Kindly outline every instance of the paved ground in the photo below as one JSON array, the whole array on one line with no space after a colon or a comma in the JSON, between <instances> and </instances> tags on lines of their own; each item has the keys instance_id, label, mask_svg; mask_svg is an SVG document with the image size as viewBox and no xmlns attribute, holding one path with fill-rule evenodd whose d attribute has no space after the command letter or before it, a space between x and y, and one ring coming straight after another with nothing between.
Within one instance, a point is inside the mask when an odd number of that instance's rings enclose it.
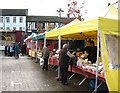
<instances>
[{"instance_id":1,"label":"paved ground","mask_svg":"<svg viewBox=\"0 0 120 93\"><path fill-rule=\"evenodd\" d=\"M43 71L41 66L39 64L35 63L35 59L30 58L32 57L24 56L20 56L20 58L18 59L13 58L15 57L4 57L6 56L2 55L2 52L0 52L0 73L1 71L0 77L0 81L2 86L0 86L2 91L81 91L81 92L82 93L82 91L90 91L92 89L89 89L88 85L88 81L87 81L81 85L83 86L78 86L79 81L83 79L83 77L79 75L75 75L70 81L69 79L69 85L67 86L62 85L60 82L55 79L57 75L57 73L54 68L49 67L49 71ZM69 74L71 74L70 72Z\"/></svg>"}]
</instances>

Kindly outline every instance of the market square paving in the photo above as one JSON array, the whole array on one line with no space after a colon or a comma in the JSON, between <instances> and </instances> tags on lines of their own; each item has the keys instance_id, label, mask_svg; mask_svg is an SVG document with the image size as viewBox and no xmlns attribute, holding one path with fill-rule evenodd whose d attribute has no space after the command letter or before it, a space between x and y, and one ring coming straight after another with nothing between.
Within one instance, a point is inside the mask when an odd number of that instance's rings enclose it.
<instances>
[{"instance_id":1,"label":"market square paving","mask_svg":"<svg viewBox=\"0 0 120 93\"><path fill-rule=\"evenodd\" d=\"M41 66L37 63L36 65L35 60L30 57L26 56L20 56L20 58L18 59L13 58L15 57L8 57L4 56L4 55L0 50L0 64L1 72L0 76L1 86L1 91L90 91L90 88L88 86L88 82L84 83L82 86L78 86L78 83L83 77L79 75L74 76L74 78L69 81L69 85L67 86L61 85L63 84L59 83L61 82L56 80L57 73L54 68L49 67L49 71L43 71Z\"/></svg>"}]
</instances>

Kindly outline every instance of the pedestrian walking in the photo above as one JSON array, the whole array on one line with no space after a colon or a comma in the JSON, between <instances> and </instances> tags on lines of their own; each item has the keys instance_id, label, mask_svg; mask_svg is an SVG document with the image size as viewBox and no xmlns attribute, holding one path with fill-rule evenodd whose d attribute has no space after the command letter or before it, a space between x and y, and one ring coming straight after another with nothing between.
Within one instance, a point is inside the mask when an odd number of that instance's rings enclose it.
<instances>
[{"instance_id":1,"label":"pedestrian walking","mask_svg":"<svg viewBox=\"0 0 120 93\"><path fill-rule=\"evenodd\" d=\"M24 43L24 53L26 56L26 43Z\"/></svg>"},{"instance_id":2,"label":"pedestrian walking","mask_svg":"<svg viewBox=\"0 0 120 93\"><path fill-rule=\"evenodd\" d=\"M9 46L7 44L5 47L5 50L4 53L6 57L8 53L7 47Z\"/></svg>"},{"instance_id":3,"label":"pedestrian walking","mask_svg":"<svg viewBox=\"0 0 120 93\"><path fill-rule=\"evenodd\" d=\"M10 43L7 48L8 56L10 56Z\"/></svg>"},{"instance_id":4,"label":"pedestrian walking","mask_svg":"<svg viewBox=\"0 0 120 93\"><path fill-rule=\"evenodd\" d=\"M25 51L27 50L25 50L26 46L25 48L25 43L23 43L21 47L21 53L23 57L25 55Z\"/></svg>"},{"instance_id":5,"label":"pedestrian walking","mask_svg":"<svg viewBox=\"0 0 120 93\"><path fill-rule=\"evenodd\" d=\"M15 43L13 43L13 47L14 53L13 51L13 56L15 56Z\"/></svg>"},{"instance_id":6,"label":"pedestrian walking","mask_svg":"<svg viewBox=\"0 0 120 93\"><path fill-rule=\"evenodd\" d=\"M17 43L15 43L15 58L19 58L19 44Z\"/></svg>"},{"instance_id":7,"label":"pedestrian walking","mask_svg":"<svg viewBox=\"0 0 120 93\"><path fill-rule=\"evenodd\" d=\"M13 56L13 51L14 53L13 46L14 45L10 45L10 54L8 55Z\"/></svg>"}]
</instances>

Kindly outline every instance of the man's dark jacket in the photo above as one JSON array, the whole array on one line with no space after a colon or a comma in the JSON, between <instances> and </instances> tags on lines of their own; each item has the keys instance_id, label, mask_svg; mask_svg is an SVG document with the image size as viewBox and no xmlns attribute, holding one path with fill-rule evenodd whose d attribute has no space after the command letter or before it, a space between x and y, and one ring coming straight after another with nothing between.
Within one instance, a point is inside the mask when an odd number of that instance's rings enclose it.
<instances>
[{"instance_id":1,"label":"man's dark jacket","mask_svg":"<svg viewBox=\"0 0 120 93\"><path fill-rule=\"evenodd\" d=\"M68 67L70 57L67 55L67 51L68 53L67 49L61 49L59 55L59 66L62 67Z\"/></svg>"}]
</instances>

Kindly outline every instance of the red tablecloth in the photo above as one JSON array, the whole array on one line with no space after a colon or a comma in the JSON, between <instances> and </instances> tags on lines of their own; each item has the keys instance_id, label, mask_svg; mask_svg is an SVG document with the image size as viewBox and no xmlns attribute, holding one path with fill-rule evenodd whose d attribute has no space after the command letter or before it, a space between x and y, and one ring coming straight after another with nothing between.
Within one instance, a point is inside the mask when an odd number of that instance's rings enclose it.
<instances>
[{"instance_id":1,"label":"red tablecloth","mask_svg":"<svg viewBox=\"0 0 120 93\"><path fill-rule=\"evenodd\" d=\"M52 57L50 57L49 60L49 64L54 66L58 66L59 65L58 58Z\"/></svg>"},{"instance_id":2,"label":"red tablecloth","mask_svg":"<svg viewBox=\"0 0 120 93\"><path fill-rule=\"evenodd\" d=\"M81 67L75 66L73 65L71 69L71 66L69 65L68 71L71 71L72 68L72 72L83 75L83 77L84 75L87 79L88 77L85 70L84 71Z\"/></svg>"},{"instance_id":3,"label":"red tablecloth","mask_svg":"<svg viewBox=\"0 0 120 93\"><path fill-rule=\"evenodd\" d=\"M71 66L69 65L68 71L71 71L72 68L72 72L83 75L83 76L87 78L94 79L96 78L96 73L89 70L86 70L81 67L73 65L71 69ZM50 57L49 60L49 64L54 66L58 66L59 62L58 58L52 57ZM104 83L105 81L105 79L103 75L99 73L98 75L98 79L103 81Z\"/></svg>"},{"instance_id":4,"label":"red tablecloth","mask_svg":"<svg viewBox=\"0 0 120 93\"><path fill-rule=\"evenodd\" d=\"M26 48L26 53L28 56L30 48Z\"/></svg>"},{"instance_id":5,"label":"red tablecloth","mask_svg":"<svg viewBox=\"0 0 120 93\"><path fill-rule=\"evenodd\" d=\"M73 64L72 68L72 72L83 75L84 76L87 78L94 79L96 78L96 73L89 70L86 70L81 67L77 66L74 66ZM105 79L103 75L99 73L98 75L98 79L103 81L104 83L105 81ZM71 71L71 67L69 66L68 70Z\"/></svg>"}]
</instances>

